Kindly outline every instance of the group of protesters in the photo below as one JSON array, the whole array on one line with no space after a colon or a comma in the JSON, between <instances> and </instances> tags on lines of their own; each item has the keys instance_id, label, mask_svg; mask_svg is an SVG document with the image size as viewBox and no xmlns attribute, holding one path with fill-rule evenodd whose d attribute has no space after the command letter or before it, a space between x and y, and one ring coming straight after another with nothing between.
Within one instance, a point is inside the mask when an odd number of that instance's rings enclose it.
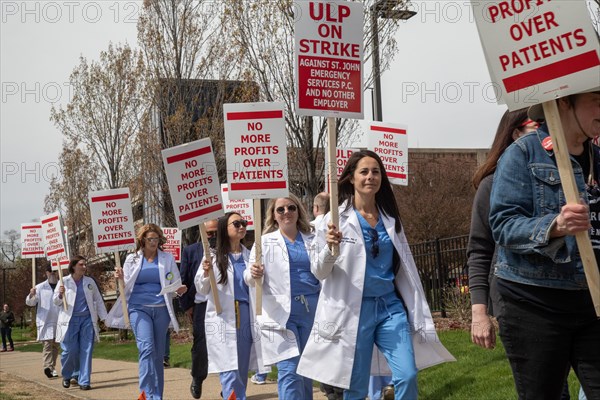
<instances>
[{"instance_id":1,"label":"group of protesters","mask_svg":"<svg viewBox=\"0 0 600 400\"><path fill-rule=\"evenodd\" d=\"M172 301L177 297L193 328L190 396L199 399L208 373L219 373L223 398L245 399L250 370L262 375L276 365L279 399L313 399L313 380L319 382L329 398L359 399L383 397L382 385L390 385L395 399L417 399L417 370L455 359L439 341L400 218L400 210L380 156L369 150L354 151L338 180L339 222L322 210L327 204L316 198L314 213L322 215L311 223L306 208L295 195L268 200L261 241L249 248L244 245L248 221L233 211L204 225L211 246L207 255L200 241L184 248L180 269L171 254L161 251L166 239L160 227L148 223L137 231L136 250L114 274L124 282L127 311L139 352L139 388L147 400L164 398L164 349L168 328L179 329ZM575 239L576 233L591 230L594 250L599 257L600 230L597 224L599 190L600 148L591 141L600 134L600 91L596 90L557 100L581 201L577 204L565 204L552 144L540 107L504 115L488 158L474 178L478 190L474 204L469 249L470 282L473 305L472 341L485 348L494 348L496 338L488 300L492 303L520 399L560 399L570 367L574 370L588 399L600 399L600 321L596 316ZM90 389L91 359L94 343L98 338L98 319L110 327L127 328L119 298L108 314L95 281L85 275L85 258L71 258L68 275L60 285L51 269L47 269L47 280L32 289L25 302L37 308L38 340L43 341L44 372L49 378L57 376L55 365L60 341L63 387L68 388L74 378L83 390ZM373 382L384 382L373 390ZM211 286L211 273L217 285Z\"/></svg>"}]
</instances>

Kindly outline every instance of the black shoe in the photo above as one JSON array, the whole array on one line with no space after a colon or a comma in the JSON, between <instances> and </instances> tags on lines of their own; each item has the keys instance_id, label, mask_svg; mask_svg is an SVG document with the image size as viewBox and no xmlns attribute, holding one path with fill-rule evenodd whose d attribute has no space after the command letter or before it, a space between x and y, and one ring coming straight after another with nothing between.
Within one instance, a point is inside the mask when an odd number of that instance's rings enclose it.
<instances>
[{"instance_id":1,"label":"black shoe","mask_svg":"<svg viewBox=\"0 0 600 400\"><path fill-rule=\"evenodd\" d=\"M53 377L52 370L51 368L47 367L45 368L44 369L44 373L48 378L52 378Z\"/></svg>"},{"instance_id":2,"label":"black shoe","mask_svg":"<svg viewBox=\"0 0 600 400\"><path fill-rule=\"evenodd\" d=\"M80 388L82 390L90 390L92 389L90 385L81 385Z\"/></svg>"},{"instance_id":3,"label":"black shoe","mask_svg":"<svg viewBox=\"0 0 600 400\"><path fill-rule=\"evenodd\" d=\"M190 392L193 398L196 399L200 399L202 391L202 383L198 384L194 378L190 386Z\"/></svg>"},{"instance_id":4,"label":"black shoe","mask_svg":"<svg viewBox=\"0 0 600 400\"><path fill-rule=\"evenodd\" d=\"M169 359L164 359L163 361L163 365L165 368L169 368L170 366L170 364Z\"/></svg>"},{"instance_id":5,"label":"black shoe","mask_svg":"<svg viewBox=\"0 0 600 400\"><path fill-rule=\"evenodd\" d=\"M63 388L69 388L70 386L70 380L68 379L63 379L62 384Z\"/></svg>"}]
</instances>

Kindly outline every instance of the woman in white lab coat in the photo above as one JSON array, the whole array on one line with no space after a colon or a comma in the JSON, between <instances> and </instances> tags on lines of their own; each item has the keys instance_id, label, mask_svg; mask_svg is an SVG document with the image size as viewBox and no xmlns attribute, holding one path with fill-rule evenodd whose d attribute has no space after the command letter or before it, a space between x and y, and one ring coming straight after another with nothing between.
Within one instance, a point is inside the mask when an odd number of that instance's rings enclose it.
<instances>
[{"instance_id":1,"label":"woman in white lab coat","mask_svg":"<svg viewBox=\"0 0 600 400\"><path fill-rule=\"evenodd\" d=\"M179 271L172 255L161 250L166 240L161 228L154 224L146 224L139 229L136 240L136 253L128 255L122 269L116 269L115 274L117 279L124 278L126 298L131 326L134 332L139 353L139 384L140 392L144 392L148 400L162 400L164 387L164 368L163 361L167 330L171 324L176 332L179 328L173 307L173 296L185 293L188 288L182 284ZM125 328L120 297L113 306L106 321L108 327ZM172 290L160 296L160 291L169 286Z\"/></svg>"},{"instance_id":2,"label":"woman in white lab coat","mask_svg":"<svg viewBox=\"0 0 600 400\"><path fill-rule=\"evenodd\" d=\"M260 328L263 362L267 365L277 364L278 372L278 393L280 399L298 399L309 400L313 398L312 380L297 374L297 367L301 354L311 334L320 286L319 282L311 271L309 255L314 236L311 231L306 211L297 197L290 195L284 198L271 199L267 206L264 234L262 238L262 263L256 261L256 245L252 250L245 278L249 286L254 287L256 279L263 278L262 315L256 317Z\"/></svg>"},{"instance_id":3,"label":"woman in white lab coat","mask_svg":"<svg viewBox=\"0 0 600 400\"><path fill-rule=\"evenodd\" d=\"M64 286L59 283L55 289L53 300L54 304L59 307L56 335L56 341L61 343L62 352L61 357L61 372L64 388L70 387L70 381L79 367L78 382L80 389L85 390L91 389L90 382L92 363L92 355L94 342L99 340L99 332L98 319L105 320L107 313L101 293L94 279L84 275L86 271L86 259L81 256L74 256L70 261L68 268L70 275L62 279ZM63 305L63 299L66 295L67 309Z\"/></svg>"},{"instance_id":4,"label":"woman in white lab coat","mask_svg":"<svg viewBox=\"0 0 600 400\"><path fill-rule=\"evenodd\" d=\"M417 399L417 369L454 360L438 339L414 262L400 222L399 212L391 186L380 158L372 151L362 150L351 155L339 181L339 198L340 208L339 229L331 223L331 214L327 215L317 234L313 272L323 283L315 319L318 336L308 342L298 368L300 374L330 385L345 388L344 399L362 399L366 397L370 375L392 375L396 399ZM329 248L339 244L339 256L333 256ZM380 350L374 352L374 345Z\"/></svg>"},{"instance_id":5,"label":"woman in white lab coat","mask_svg":"<svg viewBox=\"0 0 600 400\"><path fill-rule=\"evenodd\" d=\"M216 251L212 258L212 265L204 258L194 280L198 292L207 296L207 307L205 323L209 365L208 373L219 373L223 398L228 399L234 391L237 399L245 400L249 368L251 364L254 370L267 371L262 364L257 362L257 355L253 328L254 321L250 296L248 287L243 277L250 251L241 243L246 234L247 221L236 212L228 212L218 220ZM222 312L217 314L209 280L209 272L210 268L214 270Z\"/></svg>"}]
</instances>

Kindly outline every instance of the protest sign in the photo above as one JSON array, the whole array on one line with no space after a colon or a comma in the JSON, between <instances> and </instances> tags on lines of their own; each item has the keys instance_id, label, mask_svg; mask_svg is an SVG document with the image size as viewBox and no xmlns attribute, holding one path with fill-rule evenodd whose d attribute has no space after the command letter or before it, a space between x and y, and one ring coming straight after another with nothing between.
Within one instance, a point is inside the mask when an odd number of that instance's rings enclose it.
<instances>
[{"instance_id":1,"label":"protest sign","mask_svg":"<svg viewBox=\"0 0 600 400\"><path fill-rule=\"evenodd\" d=\"M28 258L37 258L44 257L45 253L44 252L42 234L42 225L39 223L31 223L27 224L21 224L21 258L27 259Z\"/></svg>"},{"instance_id":2,"label":"protest sign","mask_svg":"<svg viewBox=\"0 0 600 400\"><path fill-rule=\"evenodd\" d=\"M119 188L110 190L91 192L89 194L90 208L95 247L96 247L96 253L107 253L135 249L135 231L133 221L133 217L130 194L128 188Z\"/></svg>"},{"instance_id":3,"label":"protest sign","mask_svg":"<svg viewBox=\"0 0 600 400\"><path fill-rule=\"evenodd\" d=\"M171 254L174 258L177 263L181 262L181 242L182 236L181 231L177 228L172 228L165 227L161 228L166 239L166 242L163 246L163 251Z\"/></svg>"},{"instance_id":4,"label":"protest sign","mask_svg":"<svg viewBox=\"0 0 600 400\"><path fill-rule=\"evenodd\" d=\"M56 212L51 214L41 217L42 232L43 244L46 257L49 261L57 260L57 262L63 259L67 258L63 229L62 219L57 211ZM60 284L64 286L63 277L61 268L58 268ZM66 296L63 299L63 306L65 310L67 309Z\"/></svg>"},{"instance_id":5,"label":"protest sign","mask_svg":"<svg viewBox=\"0 0 600 400\"><path fill-rule=\"evenodd\" d=\"M368 148L378 154L382 161L388 177L391 183L394 184L408 186L408 181L407 177L408 169L408 150L407 127L403 125L377 122L374 122L369 124Z\"/></svg>"},{"instance_id":6,"label":"protest sign","mask_svg":"<svg viewBox=\"0 0 600 400\"><path fill-rule=\"evenodd\" d=\"M221 184L221 191L224 208L225 212L236 212L244 219L248 222L247 230L254 230L254 224L253 219L254 209L252 200L246 199L229 199L229 190L227 184Z\"/></svg>"},{"instance_id":7,"label":"protest sign","mask_svg":"<svg viewBox=\"0 0 600 400\"><path fill-rule=\"evenodd\" d=\"M338 180L343 171L351 155L355 152L359 151L359 148L336 148L336 157L334 161L335 166L334 167ZM329 158L329 154L325 154L326 167L325 170L325 177L328 173ZM328 178L325 183L327 192L331 194L330 180Z\"/></svg>"},{"instance_id":8,"label":"protest sign","mask_svg":"<svg viewBox=\"0 0 600 400\"><path fill-rule=\"evenodd\" d=\"M361 2L336 1L328 0L326 1L304 1L295 3L297 14L295 21L295 71L297 86L297 94L296 111L298 115L363 119L363 29L364 7Z\"/></svg>"}]
</instances>

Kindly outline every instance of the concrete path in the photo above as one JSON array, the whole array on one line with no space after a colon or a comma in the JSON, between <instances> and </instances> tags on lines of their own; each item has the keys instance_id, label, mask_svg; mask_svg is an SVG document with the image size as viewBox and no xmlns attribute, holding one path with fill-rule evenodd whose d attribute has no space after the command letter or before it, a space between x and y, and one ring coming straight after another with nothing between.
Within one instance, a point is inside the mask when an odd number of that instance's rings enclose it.
<instances>
[{"instance_id":1,"label":"concrete path","mask_svg":"<svg viewBox=\"0 0 600 400\"><path fill-rule=\"evenodd\" d=\"M107 360L94 358L92 364L91 391L81 391L77 385L73 385L68 389L62 388L61 379L57 378L49 379L43 374L41 353L19 352L17 347L17 351L0 353L0 370L18 377L26 381L35 382L54 391L66 393L78 399L111 400L135 400L139 397L138 380L138 363ZM166 368L165 373L165 381L164 400L176 400L193 399L189 390L191 379L189 370L180 368ZM275 382L270 382L264 385L255 385L248 381L247 400L270 400L277 399L277 386ZM211 400L221 400L220 394L221 386L217 375L211 374L203 384L202 399ZM325 399L324 395L315 388L314 400Z\"/></svg>"}]
</instances>

